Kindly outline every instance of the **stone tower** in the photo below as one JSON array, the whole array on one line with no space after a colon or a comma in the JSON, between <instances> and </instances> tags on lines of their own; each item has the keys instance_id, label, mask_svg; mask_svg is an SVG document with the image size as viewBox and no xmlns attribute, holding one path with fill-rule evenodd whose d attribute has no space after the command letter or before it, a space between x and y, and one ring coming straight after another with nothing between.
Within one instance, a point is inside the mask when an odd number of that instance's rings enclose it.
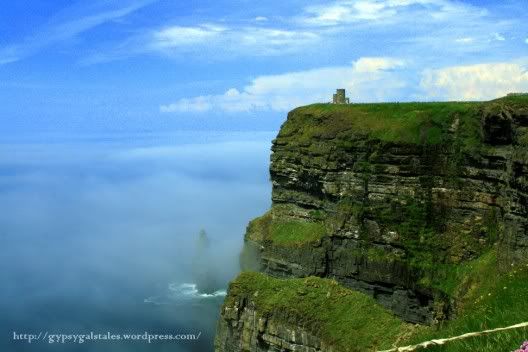
<instances>
[{"instance_id":1,"label":"stone tower","mask_svg":"<svg viewBox=\"0 0 528 352\"><path fill-rule=\"evenodd\" d=\"M346 93L345 89L337 89L335 94L333 96L333 104L348 104L350 103L349 98L346 97Z\"/></svg>"}]
</instances>

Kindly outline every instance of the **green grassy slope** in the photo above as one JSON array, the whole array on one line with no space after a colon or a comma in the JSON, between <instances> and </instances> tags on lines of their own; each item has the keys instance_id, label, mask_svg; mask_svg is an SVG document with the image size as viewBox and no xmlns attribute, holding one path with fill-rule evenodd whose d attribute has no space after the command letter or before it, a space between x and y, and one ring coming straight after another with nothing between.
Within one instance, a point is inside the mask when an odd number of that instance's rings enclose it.
<instances>
[{"instance_id":1,"label":"green grassy slope","mask_svg":"<svg viewBox=\"0 0 528 352\"><path fill-rule=\"evenodd\" d=\"M456 288L459 302L456 319L432 327L416 326L403 322L378 304L368 296L343 287L332 280L311 277L302 279L276 279L260 273L243 273L230 285L228 298L224 304L231 305L236 298L247 297L254 302L260 315L271 315L288 323L303 327L336 348L336 351L373 351L416 344L433 339L457 336L466 333L508 326L528 321L528 264L521 264L513 266L506 271L499 268L494 249L482 257L462 268L459 277L460 281ZM458 352L469 351L489 352L512 351L528 338L528 329L516 329L447 343L442 346L428 347L426 351Z\"/></svg>"},{"instance_id":2,"label":"green grassy slope","mask_svg":"<svg viewBox=\"0 0 528 352\"><path fill-rule=\"evenodd\" d=\"M324 222L311 222L295 220L273 219L271 213L267 212L266 214L251 221L248 228L249 239L250 238L262 241L267 240L271 241L275 244L286 246L299 246L316 241L324 237L326 233ZM259 238L254 238L254 236L259 236Z\"/></svg>"},{"instance_id":3,"label":"green grassy slope","mask_svg":"<svg viewBox=\"0 0 528 352\"><path fill-rule=\"evenodd\" d=\"M230 284L228 297L225 304L232 305L235 298L246 297L255 303L256 308L260 315L267 316L271 315L288 323L303 327L332 346L338 351L348 352L363 351L371 351L380 348L387 348L402 335L412 330L412 325L403 322L385 310L370 297L352 290L344 288L332 280L313 277L298 279L276 279L260 273L251 273L247 272L242 274Z\"/></svg>"},{"instance_id":4,"label":"green grassy slope","mask_svg":"<svg viewBox=\"0 0 528 352\"><path fill-rule=\"evenodd\" d=\"M475 261L461 270L460 281L457 288L459 304L458 317L451 321L446 322L438 326L423 328L408 341L411 344L417 343L435 338L441 338L459 335L464 333L508 326L528 321L528 263L511 266L510 270L500 269L494 250ZM520 329L489 334L491 335L475 337L449 343L443 346L438 346L426 349L432 351L456 352L461 351L485 351L489 352L504 351L512 351L528 338L528 329Z\"/></svg>"}]
</instances>

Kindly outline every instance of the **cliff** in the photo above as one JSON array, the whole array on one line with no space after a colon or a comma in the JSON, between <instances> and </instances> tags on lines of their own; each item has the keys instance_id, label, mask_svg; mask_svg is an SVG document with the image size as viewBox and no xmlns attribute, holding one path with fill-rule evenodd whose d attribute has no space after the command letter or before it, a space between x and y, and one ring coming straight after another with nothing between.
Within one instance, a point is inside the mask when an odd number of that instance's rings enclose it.
<instances>
[{"instance_id":1,"label":"cliff","mask_svg":"<svg viewBox=\"0 0 528 352\"><path fill-rule=\"evenodd\" d=\"M273 188L271 210L248 225L241 261L244 270L253 270L284 280L284 288L293 285L291 278L319 277L333 279L340 288L369 298L371 302L358 305L359 296L355 296L356 315L366 322L366 313L382 308L400 320L399 328L385 340L401 340L408 335L405 323L434 325L447 320L455 320L464 308L464 298L472 294L471 276L486 274L478 263L495 263L494 272L499 276L528 255L528 97L511 96L486 103L409 103L336 105L317 104L292 110L273 143L270 171ZM288 319L276 313L289 310L275 306L273 301L259 304L248 292L257 293L257 282L268 279L263 275L253 277L249 284L243 275L231 285L222 313L216 343L217 351L331 351L339 345L340 350L370 350L380 346L372 331L359 329L350 332L354 337L369 340L356 349L313 326L323 326L329 322L295 324L301 318ZM311 302L305 295L288 302ZM319 307L319 315L326 310L328 302ZM236 290L242 284L247 290ZM256 323L257 317L267 323ZM348 319L344 316L327 319ZM381 321L391 321L385 316Z\"/></svg>"},{"instance_id":2,"label":"cliff","mask_svg":"<svg viewBox=\"0 0 528 352\"><path fill-rule=\"evenodd\" d=\"M303 279L281 280L259 273L249 273L245 272L230 285L230 294L225 302L217 334L217 350L222 352L243 351L265 352L270 351L335 352L340 351L339 347L344 345L355 346L351 351L360 351L373 346L390 346L387 341L395 342L401 334L412 330L412 326L402 322L376 304L372 298L341 286L336 281L312 277ZM365 307L369 307L369 316L359 314Z\"/></svg>"}]
</instances>

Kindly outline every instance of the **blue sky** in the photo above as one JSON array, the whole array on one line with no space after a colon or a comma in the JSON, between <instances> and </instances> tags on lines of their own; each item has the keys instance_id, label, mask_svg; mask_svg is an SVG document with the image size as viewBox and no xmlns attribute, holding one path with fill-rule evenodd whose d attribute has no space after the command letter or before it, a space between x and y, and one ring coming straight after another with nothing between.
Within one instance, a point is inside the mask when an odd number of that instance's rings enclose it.
<instances>
[{"instance_id":1,"label":"blue sky","mask_svg":"<svg viewBox=\"0 0 528 352\"><path fill-rule=\"evenodd\" d=\"M494 98L512 91L528 91L528 16L524 8L525 0L496 1L406 0L267 1L258 3L246 0L230 1L109 0L79 1L52 0L48 1L3 1L0 13L0 120L4 133L54 131L101 131L199 129L276 129L289 109L299 105L328 100L336 87L347 88L352 101L481 100Z\"/></svg>"}]
</instances>

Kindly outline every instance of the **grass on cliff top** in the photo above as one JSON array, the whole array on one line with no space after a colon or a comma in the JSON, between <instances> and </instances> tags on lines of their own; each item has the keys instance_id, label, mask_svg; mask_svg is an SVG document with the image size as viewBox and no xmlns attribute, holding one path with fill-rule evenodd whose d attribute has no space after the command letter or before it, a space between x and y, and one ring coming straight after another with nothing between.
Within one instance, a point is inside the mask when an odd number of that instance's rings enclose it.
<instances>
[{"instance_id":1,"label":"grass on cliff top","mask_svg":"<svg viewBox=\"0 0 528 352\"><path fill-rule=\"evenodd\" d=\"M314 104L297 108L288 115L288 119L283 125L277 139L291 139L301 144L306 143L315 138L322 139L336 139L350 143L356 138L367 136L371 139L375 139L383 141L424 145L435 145L451 141L449 135L452 131L457 130L456 136L465 147L474 148L481 145L480 130L481 110L492 109L498 106L506 106L512 109L528 109L528 95L499 98L488 102L425 102L350 104L346 105L328 104Z\"/></svg>"},{"instance_id":2,"label":"grass on cliff top","mask_svg":"<svg viewBox=\"0 0 528 352\"><path fill-rule=\"evenodd\" d=\"M260 273L254 273L244 272L230 284L228 297L225 304L229 306L233 304L236 298L245 297L255 303L257 312L263 316L273 317L283 323L303 327L333 347L335 351L345 352L374 351L380 348L389 348L403 334L407 333L412 329L412 325L403 322L388 312L370 297L361 293L342 287L332 280L311 277L300 279L276 279Z\"/></svg>"},{"instance_id":3,"label":"grass on cliff top","mask_svg":"<svg viewBox=\"0 0 528 352\"><path fill-rule=\"evenodd\" d=\"M251 221L248 227L248 235L249 239L257 241L269 240L278 245L295 246L299 246L308 243L314 242L322 238L326 233L324 222L314 222L295 220L273 219L271 212L267 212L266 214Z\"/></svg>"},{"instance_id":4,"label":"grass on cliff top","mask_svg":"<svg viewBox=\"0 0 528 352\"><path fill-rule=\"evenodd\" d=\"M524 94L522 95L512 96L508 96L497 99L490 101L493 102L506 103L515 107L522 107L520 106L527 107L528 105L528 94Z\"/></svg>"},{"instance_id":5,"label":"grass on cliff top","mask_svg":"<svg viewBox=\"0 0 528 352\"><path fill-rule=\"evenodd\" d=\"M511 267L509 271L500 268L494 249L471 264L470 268L463 268L458 287L460 304L457 318L435 327L423 328L409 340L405 343L414 344L436 338L442 338L459 335L466 333L508 326L528 321L528 264L519 264ZM528 328L493 333L485 336L474 337L463 340L448 343L442 346L430 347L427 351L457 352L462 351L476 351L483 352L512 351L517 348L523 341L528 340Z\"/></svg>"},{"instance_id":6,"label":"grass on cliff top","mask_svg":"<svg viewBox=\"0 0 528 352\"><path fill-rule=\"evenodd\" d=\"M468 102L437 102L435 103L392 103L340 105L330 104L315 104L298 108L292 111L287 121L282 127L278 138L286 138L293 136L301 142L314 138L329 139L347 139L354 136L367 135L371 138L389 142L402 142L416 144L436 144L441 143L446 131L459 119L459 124L467 124L472 125L471 120L479 120L476 116L477 107L482 103Z\"/></svg>"}]
</instances>

